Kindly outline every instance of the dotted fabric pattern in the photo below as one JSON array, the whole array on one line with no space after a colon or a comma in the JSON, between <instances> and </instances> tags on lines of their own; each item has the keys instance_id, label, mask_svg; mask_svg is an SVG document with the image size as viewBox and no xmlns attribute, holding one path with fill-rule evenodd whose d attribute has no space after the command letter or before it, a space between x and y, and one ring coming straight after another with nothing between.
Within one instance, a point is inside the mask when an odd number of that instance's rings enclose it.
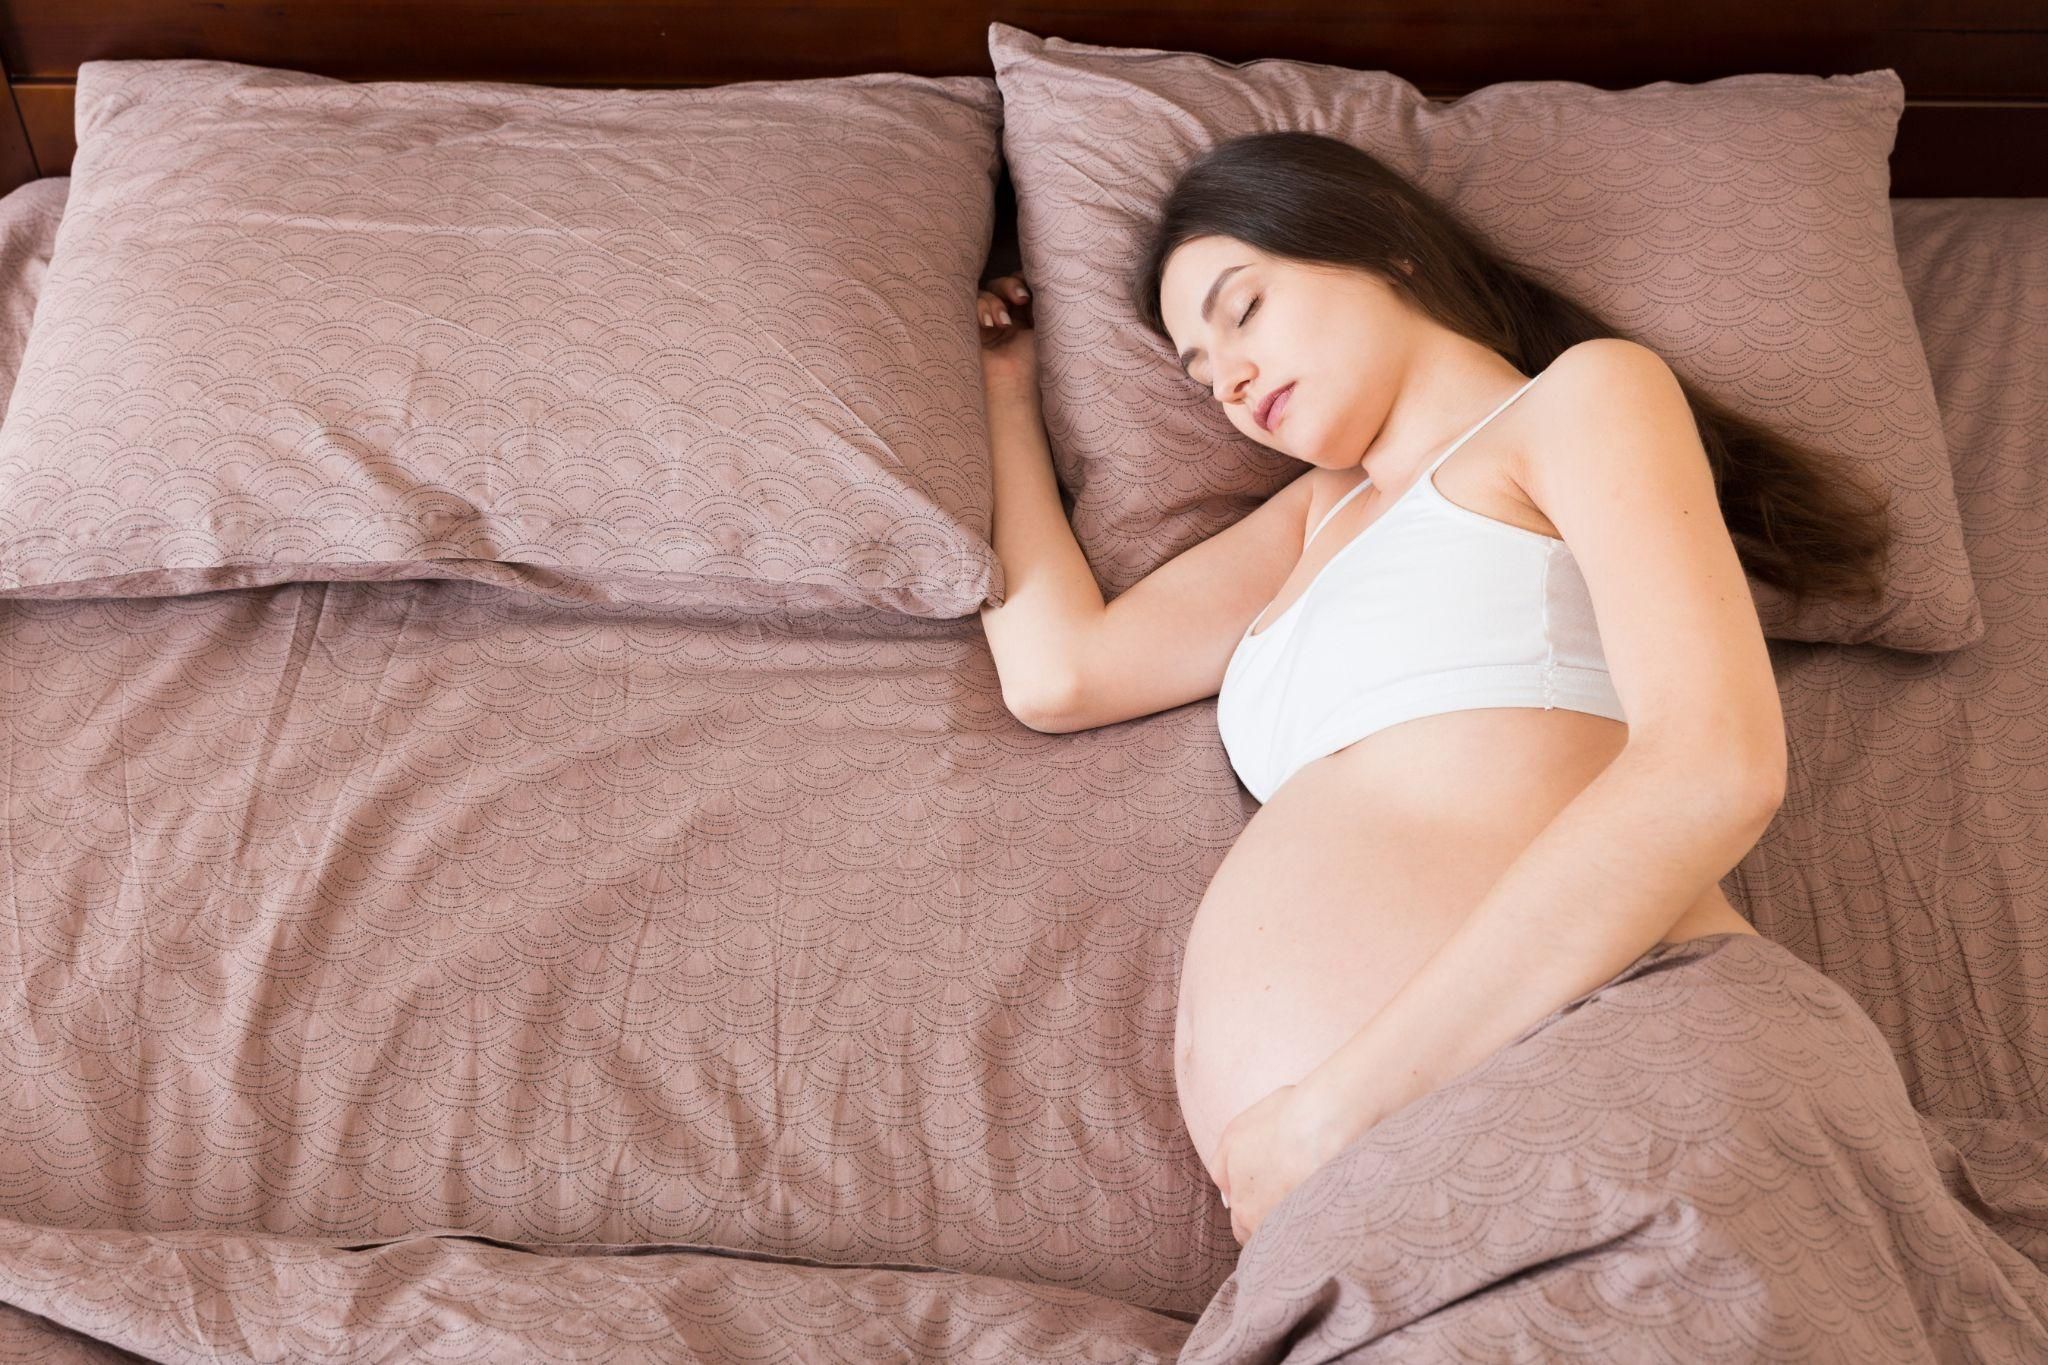
<instances>
[{"instance_id":1,"label":"dotted fabric pattern","mask_svg":"<svg viewBox=\"0 0 2048 1365\"><path fill-rule=\"evenodd\" d=\"M518 1248L460 1236L418 1237L364 1248L219 1233L69 1232L0 1224L0 1360L66 1365L144 1360L200 1365L231 1361L586 1362L590 1365L680 1361L816 1363L939 1360L1011 1365L1017 1361L1158 1365L1174 1360L1189 1324L1076 1290L908 1266L845 1268L744 1258L714 1251L657 1247ZM190 1300L200 1285L233 1313L165 1311Z\"/></svg>"},{"instance_id":2,"label":"dotted fabric pattern","mask_svg":"<svg viewBox=\"0 0 2048 1365\"><path fill-rule=\"evenodd\" d=\"M1779 640L1768 641L1791 742L1787 797L1772 828L1722 885L1762 933L1850 989L1886 1036L1920 1110L1977 1121L2048 1116L2048 804L2048 775L2039 761L2048 737L2048 291L2048 199L1902 200L1894 205L1903 265L1934 371L1987 628L1983 641L1955 653L1926 658L1868 645L1837 647Z\"/></svg>"},{"instance_id":3,"label":"dotted fabric pattern","mask_svg":"<svg viewBox=\"0 0 2048 1365\"><path fill-rule=\"evenodd\" d=\"M314 1344L343 1328L409 1359L554 1358L672 1358L645 1338L648 1307L716 1329L730 1358L891 1360L944 1324L943 1356L1002 1358L1151 1360L1159 1332L1182 1338L1241 1256L1181 1128L1171 1086L1174 989L1189 916L1255 806L1228 769L1208 703L1074 736L1035 735L1008 717L977 624L868 612L618 609L463 581L280 585L170 599L0 601L0 899L8 932L0 958L0 1067L0 1360L221 1359L231 1320ZM1843 987L1889 1043L1947 1189L2036 1264L2048 1264L2039 1140L2048 1102L2048 803L2038 762L2047 703L2048 200L1895 203L1901 256L1942 398L1971 558L1983 575L1987 637L1950 655L1772 641L1791 744L1791 784L1778 820L1722 887L1766 935ZM559 1266L480 1254L480 1238L550 1258L625 1247L575 1293L578 1336L554 1326ZM630 1265L640 1251L694 1256L650 1291ZM1110 1318L1074 1294L1171 1317ZM875 1325L821 1336L853 1303Z\"/></svg>"},{"instance_id":4,"label":"dotted fabric pattern","mask_svg":"<svg viewBox=\"0 0 2048 1365\"><path fill-rule=\"evenodd\" d=\"M13 387L38 300L41 295L70 183L68 175L31 180L0 199L5 206L0 212L0 412L4 412Z\"/></svg>"},{"instance_id":5,"label":"dotted fabric pattern","mask_svg":"<svg viewBox=\"0 0 2048 1365\"><path fill-rule=\"evenodd\" d=\"M991 79L890 74L680 90L575 90L501 83L365 82L207 60L85 61L77 80L78 146L65 213L0 440L0 592L143 597L303 580L483 577L495 561L567 579L586 600L878 606L919 616L960 617L1002 588L989 537L992 496L974 297L993 222L999 107Z\"/></svg>"},{"instance_id":6,"label":"dotted fabric pattern","mask_svg":"<svg viewBox=\"0 0 2048 1365\"><path fill-rule=\"evenodd\" d=\"M1769 636L1943 653L1980 639L1984 627L1964 546L1940 414L1898 262L1888 205L1888 160L1905 94L1891 70L1825 78L1750 74L1689 86L1665 81L1617 93L1568 82L1503 82L1439 105L1393 74L1274 59L1234 65L1202 55L1078 44L993 23L989 46L1004 100L1004 148L1016 188L1021 259L1034 291L1046 426L1061 479L1074 493L1074 531L1111 598L1175 555L1229 525L1302 472L1303 463L1246 439L1138 318L1126 289L1149 223L1182 167L1218 141L1276 129L1318 132L1359 145L1446 205L1498 253L1661 354L1684 380L1749 416L1836 457L1846 475L1888 496L1893 532L1885 593L1875 605L1817 599L1796 610L1785 592L1751 581L1761 622Z\"/></svg>"},{"instance_id":7,"label":"dotted fabric pattern","mask_svg":"<svg viewBox=\"0 0 2048 1365\"><path fill-rule=\"evenodd\" d=\"M1028 730L1007 711L977 622L665 611L554 602L467 581L288 585L178 598L0 602L0 737L10 778L0 871L0 1030L12 1041L0 1125L0 1217L59 1228L238 1229L368 1243L438 1226L523 1244L674 1242L855 1265L922 1264L1084 1290L1142 1306L1199 1313L1238 1251L1178 1112L1171 1053L1179 964L1194 906L1249 813L1203 707L1084 743Z\"/></svg>"},{"instance_id":8,"label":"dotted fabric pattern","mask_svg":"<svg viewBox=\"0 0 2048 1365\"><path fill-rule=\"evenodd\" d=\"M1255 1231L1234 1274L1196 1325L1180 1358L1189 1365L1333 1359L1388 1361L1546 1360L1561 1350L1595 1358L1696 1365L1712 1362L2024 1362L2048 1359L2048 1275L1952 1189L1880 1032L1844 990L1768 939L1736 932L1660 946L1453 1081L1386 1118L1290 1192ZM2048 1248L2048 1118L2019 1136L2031 1169L2007 1191L2032 1245Z\"/></svg>"}]
</instances>

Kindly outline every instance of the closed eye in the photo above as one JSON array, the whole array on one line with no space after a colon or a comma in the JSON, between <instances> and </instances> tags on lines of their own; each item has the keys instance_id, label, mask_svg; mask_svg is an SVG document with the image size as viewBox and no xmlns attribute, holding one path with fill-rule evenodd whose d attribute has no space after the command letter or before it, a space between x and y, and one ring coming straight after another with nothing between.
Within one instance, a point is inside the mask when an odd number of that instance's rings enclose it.
<instances>
[{"instance_id":1,"label":"closed eye","mask_svg":"<svg viewBox=\"0 0 2048 1365\"><path fill-rule=\"evenodd\" d=\"M1263 300L1263 294L1254 297L1245 311L1238 320L1237 325L1241 327L1245 325ZM1204 391L1210 390L1212 385L1195 377L1190 369L1186 372L1188 378Z\"/></svg>"}]
</instances>

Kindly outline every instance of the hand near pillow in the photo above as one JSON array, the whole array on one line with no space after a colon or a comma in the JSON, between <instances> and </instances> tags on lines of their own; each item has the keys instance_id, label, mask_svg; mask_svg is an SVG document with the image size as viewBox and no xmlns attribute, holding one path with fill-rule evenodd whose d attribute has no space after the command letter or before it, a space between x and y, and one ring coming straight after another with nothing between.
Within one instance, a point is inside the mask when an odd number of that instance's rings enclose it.
<instances>
[{"instance_id":1,"label":"hand near pillow","mask_svg":"<svg viewBox=\"0 0 2048 1365\"><path fill-rule=\"evenodd\" d=\"M977 294L977 307L985 387L992 393L1000 386L1023 385L1035 395L1037 386L1036 335L1026 312L1031 292L1020 275L1004 275L993 280Z\"/></svg>"}]
</instances>

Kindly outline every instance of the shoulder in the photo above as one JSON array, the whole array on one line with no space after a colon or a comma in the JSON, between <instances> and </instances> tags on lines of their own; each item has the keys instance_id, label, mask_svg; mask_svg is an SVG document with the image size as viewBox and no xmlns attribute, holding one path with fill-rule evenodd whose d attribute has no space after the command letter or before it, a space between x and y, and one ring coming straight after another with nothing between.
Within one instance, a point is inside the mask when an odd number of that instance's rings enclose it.
<instances>
[{"instance_id":1,"label":"shoulder","mask_svg":"<svg viewBox=\"0 0 2048 1365\"><path fill-rule=\"evenodd\" d=\"M1627 338L1603 337L1576 343L1554 358L1529 396L1541 395L1542 420L1533 423L1529 438L1515 448L1512 475L1525 492L1533 493L1543 474L1543 466L1621 427L1647 422L1657 428L1690 430L1693 414L1675 372L1657 351Z\"/></svg>"},{"instance_id":2,"label":"shoulder","mask_svg":"<svg viewBox=\"0 0 2048 1365\"><path fill-rule=\"evenodd\" d=\"M1541 448L1531 452L1528 489L1573 556L1590 596L1600 644L1628 724L1630 745L1645 742L1730 762L1746 776L1767 771L1782 792L1783 720L1768 651L1745 570L1723 517L1714 474L1679 380L1656 353L1631 341L1600 339L1573 346L1553 360L1558 385L1546 398L1555 417L1540 423Z\"/></svg>"},{"instance_id":3,"label":"shoulder","mask_svg":"<svg viewBox=\"0 0 2048 1365\"><path fill-rule=\"evenodd\" d=\"M1654 400L1676 396L1683 398L1675 372L1658 352L1633 340L1617 337L1603 337L1580 342L1562 351L1545 371L1547 386L1554 390L1568 390L1579 397L1594 394L1612 395L1618 390Z\"/></svg>"}]
</instances>

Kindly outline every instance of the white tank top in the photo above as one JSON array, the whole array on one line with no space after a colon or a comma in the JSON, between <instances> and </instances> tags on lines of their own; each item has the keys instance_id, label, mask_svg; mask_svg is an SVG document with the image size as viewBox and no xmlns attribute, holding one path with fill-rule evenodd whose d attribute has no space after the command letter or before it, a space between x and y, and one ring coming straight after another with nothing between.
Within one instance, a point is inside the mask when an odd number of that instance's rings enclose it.
<instances>
[{"instance_id":1,"label":"white tank top","mask_svg":"<svg viewBox=\"0 0 2048 1365\"><path fill-rule=\"evenodd\" d=\"M1565 708L1626 721L1604 657L1587 588L1565 541L1481 515L1450 501L1434 486L1433 474L1461 445L1537 382L1534 377L1432 461L1415 483L1332 557L1286 610L1253 635L1249 626L1231 657L1218 695L1217 721L1226 752L1246 788L1263 804L1301 767L1384 728L1417 717L1466 709L1500 707ZM1369 475L1324 515L1309 539L1370 482Z\"/></svg>"}]
</instances>

